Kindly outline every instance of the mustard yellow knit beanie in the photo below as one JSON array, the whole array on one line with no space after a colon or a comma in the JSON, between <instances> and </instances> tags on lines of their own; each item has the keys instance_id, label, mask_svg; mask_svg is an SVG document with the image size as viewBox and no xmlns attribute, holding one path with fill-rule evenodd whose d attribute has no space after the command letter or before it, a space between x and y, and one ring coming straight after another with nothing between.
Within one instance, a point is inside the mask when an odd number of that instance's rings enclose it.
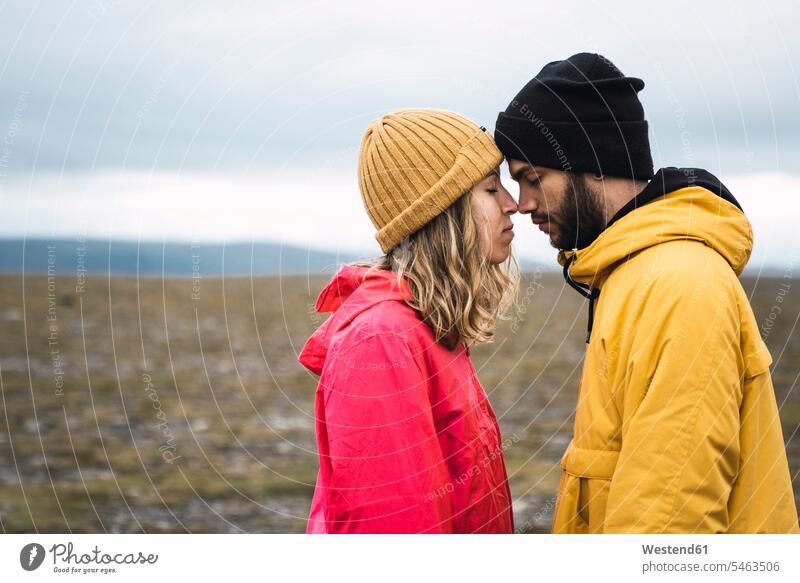
<instances>
[{"instance_id":1,"label":"mustard yellow knit beanie","mask_svg":"<svg viewBox=\"0 0 800 583\"><path fill-rule=\"evenodd\" d=\"M471 189L502 162L503 157L491 136L483 129L464 117L448 111L432 109L406 109L392 112L372 122L362 138L358 166L359 187L368 214L377 230L376 238L384 253L388 253L404 238L416 232Z\"/></svg>"}]
</instances>

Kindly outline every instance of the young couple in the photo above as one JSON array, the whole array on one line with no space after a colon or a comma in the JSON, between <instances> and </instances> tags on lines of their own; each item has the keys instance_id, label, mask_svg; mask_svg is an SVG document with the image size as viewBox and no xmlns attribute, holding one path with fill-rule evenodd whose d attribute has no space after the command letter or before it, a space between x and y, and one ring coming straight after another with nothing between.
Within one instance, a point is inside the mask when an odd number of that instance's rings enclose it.
<instances>
[{"instance_id":1,"label":"young couple","mask_svg":"<svg viewBox=\"0 0 800 583\"><path fill-rule=\"evenodd\" d=\"M717 533L798 532L798 520L769 366L772 361L738 278L752 250L752 229L735 198L711 173L697 169L662 168L654 174L643 110L637 95L645 83L625 75L601 55L583 53L546 65L498 117L494 135L456 113L429 109L399 110L374 121L363 136L358 165L360 192L384 256L369 263L344 266L317 298L316 310L333 313L306 343L299 361L320 377L316 397L316 424L320 466L307 529L309 533L512 533L512 503L498 424L470 360L470 345L491 340L495 326L514 299L519 275L511 250L513 213L528 214L557 250L567 283L588 299L587 345L572 441L563 456L552 531L559 533ZM520 190L517 202L503 186L498 170L504 158Z\"/></svg>"}]
</instances>

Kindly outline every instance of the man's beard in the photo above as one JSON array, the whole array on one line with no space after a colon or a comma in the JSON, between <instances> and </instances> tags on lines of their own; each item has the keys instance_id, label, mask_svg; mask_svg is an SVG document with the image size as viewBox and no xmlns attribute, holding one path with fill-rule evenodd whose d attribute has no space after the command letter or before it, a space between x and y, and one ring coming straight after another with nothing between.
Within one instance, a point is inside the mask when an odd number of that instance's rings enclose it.
<instances>
[{"instance_id":1,"label":"man's beard","mask_svg":"<svg viewBox=\"0 0 800 583\"><path fill-rule=\"evenodd\" d=\"M587 184L584 175L576 173L567 173L568 179L568 185L564 193L561 206L556 213L550 213L549 221L557 227L556 237L551 239L551 245L555 248L561 250L581 249L591 244L605 228L606 224L605 215L600 194L596 192Z\"/></svg>"}]
</instances>

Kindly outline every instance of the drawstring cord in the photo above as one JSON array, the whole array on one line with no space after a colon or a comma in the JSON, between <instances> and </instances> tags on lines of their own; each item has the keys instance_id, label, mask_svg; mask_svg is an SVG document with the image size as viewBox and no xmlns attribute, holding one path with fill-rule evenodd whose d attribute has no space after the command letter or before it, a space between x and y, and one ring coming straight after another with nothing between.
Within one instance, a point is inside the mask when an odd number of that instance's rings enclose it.
<instances>
[{"instance_id":1,"label":"drawstring cord","mask_svg":"<svg viewBox=\"0 0 800 583\"><path fill-rule=\"evenodd\" d=\"M594 317L595 303L600 294L600 288L592 288L588 285L574 281L569 272L569 268L577 255L574 254L566 259L563 269L564 280L574 289L580 293L581 295L589 300L589 308L586 339L587 344L590 340Z\"/></svg>"}]
</instances>

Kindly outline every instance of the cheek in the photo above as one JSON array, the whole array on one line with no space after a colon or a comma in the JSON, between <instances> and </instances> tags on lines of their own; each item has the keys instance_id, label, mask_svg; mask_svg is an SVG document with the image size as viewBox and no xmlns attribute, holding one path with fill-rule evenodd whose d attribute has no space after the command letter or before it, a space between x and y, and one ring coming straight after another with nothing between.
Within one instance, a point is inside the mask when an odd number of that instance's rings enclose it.
<instances>
[{"instance_id":1,"label":"cheek","mask_svg":"<svg viewBox=\"0 0 800 583\"><path fill-rule=\"evenodd\" d=\"M494 223L498 225L504 223L504 213L501 204L503 194L498 193L496 196L491 199L490 215Z\"/></svg>"},{"instance_id":2,"label":"cheek","mask_svg":"<svg viewBox=\"0 0 800 583\"><path fill-rule=\"evenodd\" d=\"M497 217L499 209L495 199L487 195L476 200L476 203L473 208L473 215L481 229L491 228L497 221Z\"/></svg>"},{"instance_id":3,"label":"cheek","mask_svg":"<svg viewBox=\"0 0 800 583\"><path fill-rule=\"evenodd\" d=\"M551 209L556 211L561 208L564 195L564 190L561 184L555 181L554 181L543 184L542 190L546 203L549 207Z\"/></svg>"}]
</instances>

